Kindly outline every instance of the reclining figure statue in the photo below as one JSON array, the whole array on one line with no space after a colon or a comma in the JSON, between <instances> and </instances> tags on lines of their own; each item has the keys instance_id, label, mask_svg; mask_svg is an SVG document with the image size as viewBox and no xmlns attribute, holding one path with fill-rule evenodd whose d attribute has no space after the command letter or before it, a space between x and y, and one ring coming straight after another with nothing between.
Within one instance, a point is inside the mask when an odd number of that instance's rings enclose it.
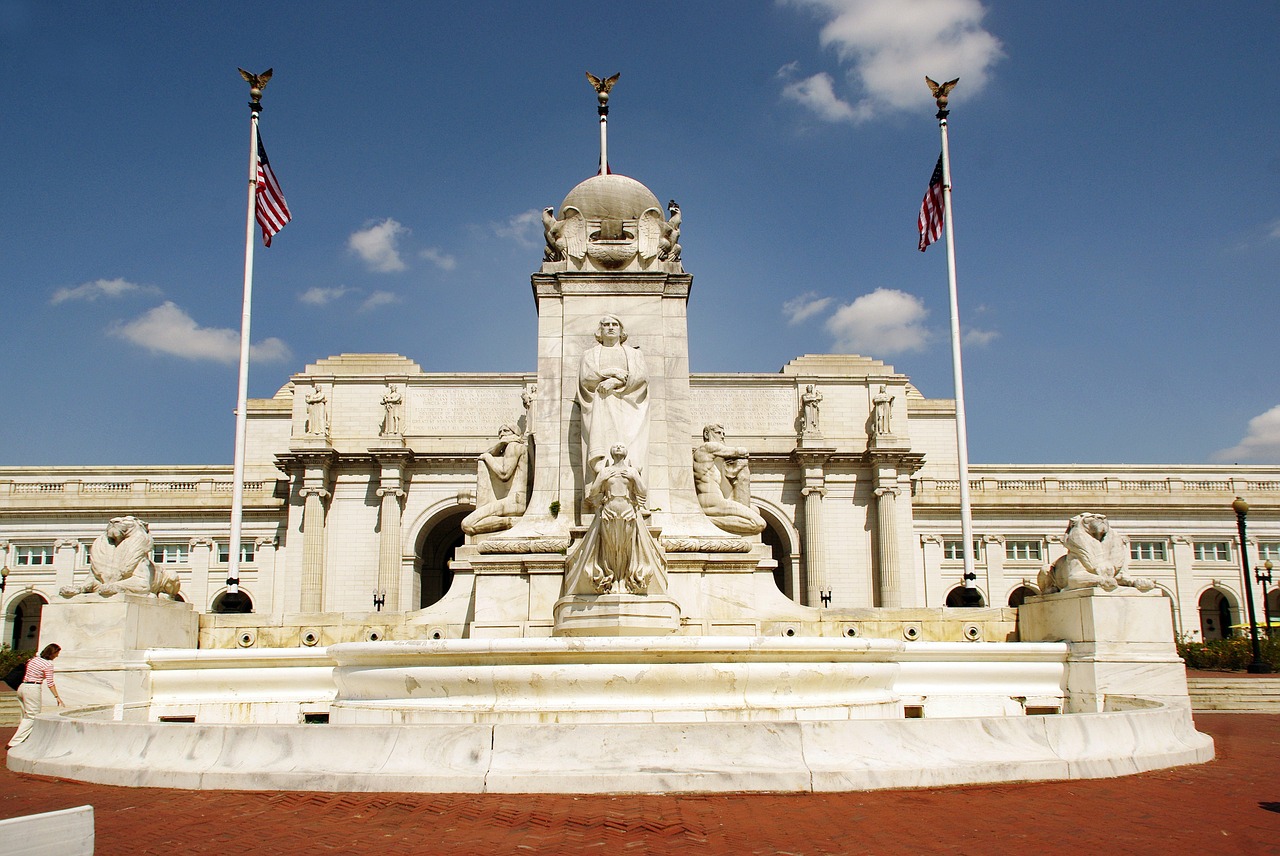
<instances>
[{"instance_id":1,"label":"reclining figure statue","mask_svg":"<svg viewBox=\"0 0 1280 856\"><path fill-rule=\"evenodd\" d=\"M1104 514L1082 513L1070 519L1066 532L1065 543L1068 552L1039 574L1038 581L1042 594L1093 587L1111 591L1123 586L1131 587L1143 592L1152 590L1156 585L1149 579L1128 577L1127 572L1130 551L1128 539L1113 530Z\"/></svg>"},{"instance_id":2,"label":"reclining figure statue","mask_svg":"<svg viewBox=\"0 0 1280 856\"><path fill-rule=\"evenodd\" d=\"M92 592L106 598L119 593L179 599L180 582L174 573L156 566L152 560L153 542L147 523L132 516L111 518L104 533L95 540L90 549L90 577L82 586L64 586L59 592L64 598Z\"/></svg>"}]
</instances>

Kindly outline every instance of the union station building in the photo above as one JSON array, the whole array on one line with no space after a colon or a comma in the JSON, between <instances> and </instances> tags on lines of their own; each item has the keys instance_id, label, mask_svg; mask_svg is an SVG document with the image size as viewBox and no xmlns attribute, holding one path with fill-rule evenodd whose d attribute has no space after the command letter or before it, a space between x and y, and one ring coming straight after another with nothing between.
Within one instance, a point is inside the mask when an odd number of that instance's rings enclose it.
<instances>
[{"instance_id":1,"label":"union station building","mask_svg":"<svg viewBox=\"0 0 1280 856\"><path fill-rule=\"evenodd\" d=\"M548 223L548 249L531 276L539 344L538 363L506 373L442 373L396 354L341 354L306 365L270 398L249 401L240 592L227 591L232 466L0 467L1 640L18 649L35 648L42 606L88 574L89 546L113 516L133 515L149 523L156 563L178 573L185 599L201 613L201 646L265 644L309 644L356 616L393 637L417 621L419 632L448 634L448 626L486 627L482 615L454 621L433 608L450 599L458 616L469 608L457 581L481 572L487 534L466 535L462 524L485 498L478 458L508 425L529 449L526 515L560 518L576 539L590 518L568 461L581 441L571 383L561 368L586 350L602 314L616 315L647 358L655 394L649 452L654 519L679 512L678 477L657 477L658 467L690 473L707 425L722 425L727 445L748 451L750 502L766 526L750 538L782 594L803 606L845 610L958 606L963 574L954 400L928 397L904 374L870 356L801 354L774 373L701 373L688 364L685 313L693 278L679 262L678 235L647 187L622 175L601 175L574 187ZM1169 598L1177 634L1217 639L1244 622L1241 554L1231 502L1237 495L1249 501L1249 565L1280 560L1280 466L1142 466L1076 463L1057 465L972 465L970 471L977 587L988 608L1014 608L1038 590L1038 573L1063 553L1067 519L1084 511L1104 514L1130 541L1130 574L1152 579ZM517 628L490 627L494 634L550 634L532 612ZM1264 594L1271 613L1280 614L1280 588ZM533 562L523 571L531 581L540 572ZM1254 585L1261 620L1263 587Z\"/></svg>"}]
</instances>

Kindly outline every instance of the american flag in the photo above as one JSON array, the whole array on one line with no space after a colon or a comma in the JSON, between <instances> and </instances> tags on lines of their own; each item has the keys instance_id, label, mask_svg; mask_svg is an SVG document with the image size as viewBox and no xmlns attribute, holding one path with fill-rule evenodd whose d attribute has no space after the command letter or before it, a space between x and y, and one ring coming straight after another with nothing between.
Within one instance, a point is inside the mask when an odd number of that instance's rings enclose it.
<instances>
[{"instance_id":1,"label":"american flag","mask_svg":"<svg viewBox=\"0 0 1280 856\"><path fill-rule=\"evenodd\" d=\"M256 219L262 231L264 246L269 247L273 236L281 230L291 219L291 214L281 189L270 166L260 135L258 141L258 167L255 212Z\"/></svg>"},{"instance_id":2,"label":"american flag","mask_svg":"<svg viewBox=\"0 0 1280 856\"><path fill-rule=\"evenodd\" d=\"M943 161L940 154L923 201L918 219L919 249L922 252L926 250L927 246L941 238L944 226Z\"/></svg>"}]
</instances>

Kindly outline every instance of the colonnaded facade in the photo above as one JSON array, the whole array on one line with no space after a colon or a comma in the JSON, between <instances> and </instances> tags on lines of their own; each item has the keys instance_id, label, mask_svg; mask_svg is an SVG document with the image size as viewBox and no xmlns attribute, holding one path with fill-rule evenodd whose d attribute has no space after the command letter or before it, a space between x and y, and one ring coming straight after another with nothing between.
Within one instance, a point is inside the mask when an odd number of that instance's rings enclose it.
<instances>
[{"instance_id":1,"label":"colonnaded facade","mask_svg":"<svg viewBox=\"0 0 1280 856\"><path fill-rule=\"evenodd\" d=\"M637 180L601 174L583 182L544 216L548 248L532 282L539 342L538 364L523 373L430 373L407 356L345 353L308 365L270 398L249 402L243 549L238 594L227 591L232 472L229 466L0 467L0 555L3 559L3 641L20 649L36 647L41 607L89 574L89 547L110 518L131 515L149 523L156 563L178 574L183 598L202 612L200 647L313 645L347 640L325 636L362 626L366 638L406 636L416 617L458 592L454 576L489 573L494 553L523 554L520 580L546 572L593 574L561 555L586 537L598 489L588 475L628 472L628 507L643 507L664 550L692 555L716 550L716 532L746 538L754 567L772 567L777 589L800 605L838 609L957 606L962 570L954 401L927 398L894 368L869 357L832 354L799 356L775 373L691 373L684 320L693 280L680 261L681 211L672 201L663 217L657 198ZM1250 562L1280 561L1280 467L1081 465L971 466L977 584L987 607L1014 607L1039 590L1038 573L1062 554L1067 519L1084 511L1101 513L1130 540L1130 573L1151 579L1170 598L1176 632L1212 640L1242 623L1242 572L1232 499L1250 501ZM417 626L417 634L550 635L553 626L545 609L488 622L459 602L465 621ZM591 442L594 436L627 440L621 454ZM1264 593L1270 610L1280 616L1280 588ZM701 632L741 631L710 618ZM540 570L538 557L561 554ZM631 591L654 583L626 580Z\"/></svg>"}]
</instances>

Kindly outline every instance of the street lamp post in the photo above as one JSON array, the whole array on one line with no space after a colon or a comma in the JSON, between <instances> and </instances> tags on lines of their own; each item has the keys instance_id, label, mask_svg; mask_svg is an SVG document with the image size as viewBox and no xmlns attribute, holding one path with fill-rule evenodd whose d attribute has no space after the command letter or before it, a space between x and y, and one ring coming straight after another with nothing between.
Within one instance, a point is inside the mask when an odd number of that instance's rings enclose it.
<instances>
[{"instance_id":1,"label":"street lamp post","mask_svg":"<svg viewBox=\"0 0 1280 856\"><path fill-rule=\"evenodd\" d=\"M1247 672L1257 674L1268 673L1272 670L1261 658L1261 649L1253 597L1253 587L1249 578L1249 563L1247 546L1246 519L1249 506L1243 498L1237 497L1231 505L1236 516L1240 540L1244 590L1248 612L1252 647L1252 661L1247 667Z\"/></svg>"},{"instance_id":2,"label":"street lamp post","mask_svg":"<svg viewBox=\"0 0 1280 856\"><path fill-rule=\"evenodd\" d=\"M1272 570L1274 565L1271 560L1266 560L1263 565L1255 567L1255 576L1258 582L1262 586L1264 613L1267 625L1267 633L1269 639L1272 635L1272 619L1269 598L1269 588L1273 580ZM4 588L0 586L0 592Z\"/></svg>"},{"instance_id":3,"label":"street lamp post","mask_svg":"<svg viewBox=\"0 0 1280 856\"><path fill-rule=\"evenodd\" d=\"M0 594L4 593L7 582L7 578L11 573L11 569L5 564L0 570Z\"/></svg>"}]
</instances>

